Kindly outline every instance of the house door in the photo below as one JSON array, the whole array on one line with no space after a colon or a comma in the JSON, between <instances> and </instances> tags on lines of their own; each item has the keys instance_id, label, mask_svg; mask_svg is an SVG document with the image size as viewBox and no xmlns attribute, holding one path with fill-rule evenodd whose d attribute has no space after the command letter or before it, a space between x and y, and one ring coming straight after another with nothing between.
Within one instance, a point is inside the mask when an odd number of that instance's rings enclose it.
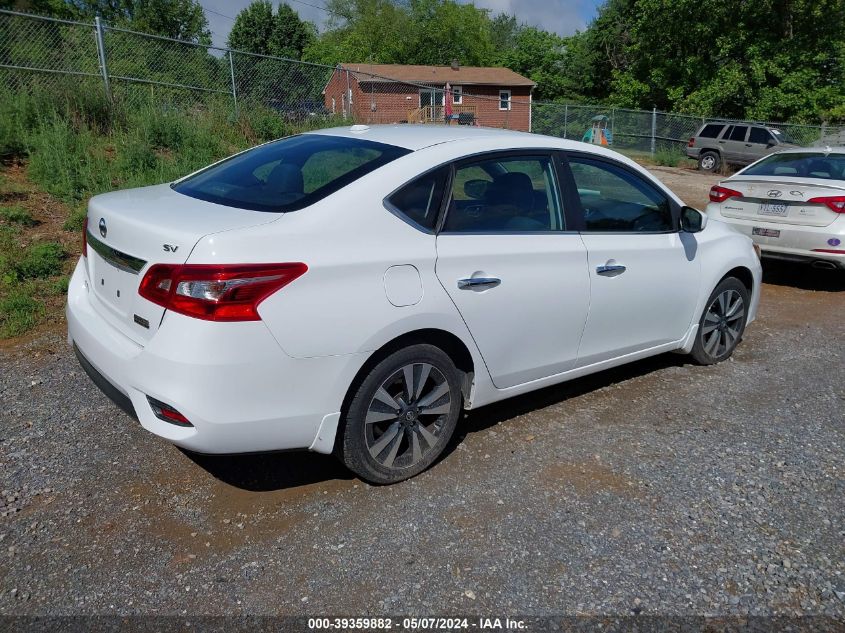
<instances>
[{"instance_id":1,"label":"house door","mask_svg":"<svg viewBox=\"0 0 845 633\"><path fill-rule=\"evenodd\" d=\"M443 120L444 90L439 90L427 88L419 90L420 100L420 108L424 110L423 114L426 120L430 121Z\"/></svg>"}]
</instances>

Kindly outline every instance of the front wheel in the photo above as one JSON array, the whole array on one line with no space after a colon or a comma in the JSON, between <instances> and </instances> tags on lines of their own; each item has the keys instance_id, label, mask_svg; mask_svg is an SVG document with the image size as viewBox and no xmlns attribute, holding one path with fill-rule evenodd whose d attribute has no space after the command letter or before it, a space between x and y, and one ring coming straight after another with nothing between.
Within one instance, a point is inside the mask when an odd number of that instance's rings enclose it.
<instances>
[{"instance_id":1,"label":"front wheel","mask_svg":"<svg viewBox=\"0 0 845 633\"><path fill-rule=\"evenodd\" d=\"M699 328L691 355L699 364L708 365L724 361L731 356L742 337L746 323L749 300L749 292L743 283L736 278L730 277L720 282L709 297L699 323Z\"/></svg>"},{"instance_id":2,"label":"front wheel","mask_svg":"<svg viewBox=\"0 0 845 633\"><path fill-rule=\"evenodd\" d=\"M358 388L350 404L346 417L340 456L345 465L364 480L378 484L394 483L414 476L429 467L442 453L454 432L462 405L459 373L449 356L437 347L426 344L417 344L395 352L374 366Z\"/></svg>"}]
</instances>

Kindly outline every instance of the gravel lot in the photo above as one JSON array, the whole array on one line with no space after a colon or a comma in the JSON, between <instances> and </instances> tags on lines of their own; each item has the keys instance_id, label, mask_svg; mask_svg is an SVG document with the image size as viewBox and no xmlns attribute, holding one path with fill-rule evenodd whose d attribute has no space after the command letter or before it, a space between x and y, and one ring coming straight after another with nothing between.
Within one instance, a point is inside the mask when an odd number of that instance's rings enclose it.
<instances>
[{"instance_id":1,"label":"gravel lot","mask_svg":"<svg viewBox=\"0 0 845 633\"><path fill-rule=\"evenodd\" d=\"M0 614L481 614L814 614L845 617L845 274L767 264L760 316L731 361L703 369L672 353L475 411L467 416L448 456L425 474L397 486L374 488L352 478L332 458L301 453L243 457L203 457L186 454L141 429L107 400L81 371L64 341L62 323L30 340L0 347ZM660 167L654 170L690 203L702 207L713 177Z\"/></svg>"}]
</instances>

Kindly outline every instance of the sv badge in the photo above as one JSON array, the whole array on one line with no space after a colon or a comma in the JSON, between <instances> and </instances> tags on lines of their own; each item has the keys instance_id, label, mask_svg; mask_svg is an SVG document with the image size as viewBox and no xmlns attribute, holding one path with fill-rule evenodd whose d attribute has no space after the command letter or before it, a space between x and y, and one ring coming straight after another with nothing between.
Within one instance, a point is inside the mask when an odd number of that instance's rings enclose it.
<instances>
[{"instance_id":1,"label":"sv badge","mask_svg":"<svg viewBox=\"0 0 845 633\"><path fill-rule=\"evenodd\" d=\"M175 253L178 249L178 245L163 244L163 250L166 252L173 252Z\"/></svg>"}]
</instances>

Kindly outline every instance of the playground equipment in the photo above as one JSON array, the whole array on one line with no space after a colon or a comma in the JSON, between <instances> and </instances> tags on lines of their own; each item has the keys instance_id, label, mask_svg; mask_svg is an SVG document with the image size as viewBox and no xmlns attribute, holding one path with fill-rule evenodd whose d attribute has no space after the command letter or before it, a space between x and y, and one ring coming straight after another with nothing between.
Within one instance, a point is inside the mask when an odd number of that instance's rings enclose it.
<instances>
[{"instance_id":1,"label":"playground equipment","mask_svg":"<svg viewBox=\"0 0 845 633\"><path fill-rule=\"evenodd\" d=\"M604 115L596 115L591 120L591 127L585 133L582 139L582 142L608 146L612 144L612 133L608 126L609 118Z\"/></svg>"}]
</instances>

